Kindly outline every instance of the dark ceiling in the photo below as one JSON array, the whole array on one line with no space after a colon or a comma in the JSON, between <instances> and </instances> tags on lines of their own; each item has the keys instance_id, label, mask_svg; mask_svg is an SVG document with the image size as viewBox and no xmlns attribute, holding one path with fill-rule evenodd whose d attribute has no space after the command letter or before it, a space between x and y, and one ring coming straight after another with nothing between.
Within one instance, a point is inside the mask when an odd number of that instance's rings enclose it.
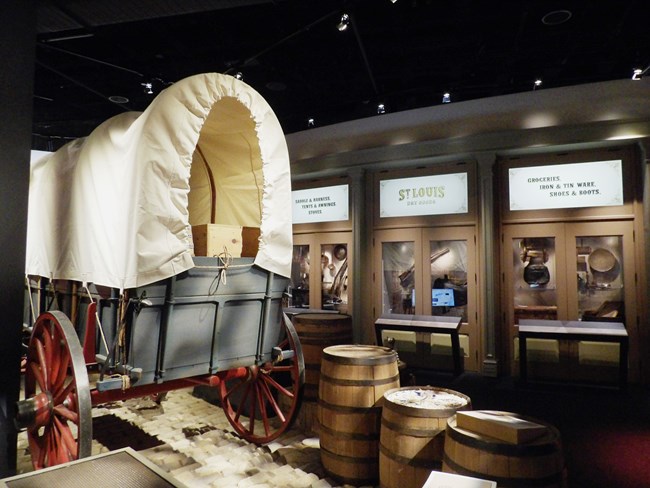
<instances>
[{"instance_id":1,"label":"dark ceiling","mask_svg":"<svg viewBox=\"0 0 650 488\"><path fill-rule=\"evenodd\" d=\"M192 74L205 72L238 73L269 102L287 134L307 129L311 117L316 127L378 115L377 104L384 103L387 113L441 104L444 92L449 92L453 102L533 90L535 79L542 79L541 89L632 77L633 68L647 69L650 62L650 1L594 0L500 0L347 0L37 0L37 43L34 97L34 148L52 151L70 139L88 135L99 123L125 110L143 111L158 91L167 85ZM352 24L342 33L336 27L343 13L348 13ZM115 95L129 100L121 104L109 101Z\"/></svg>"}]
</instances>

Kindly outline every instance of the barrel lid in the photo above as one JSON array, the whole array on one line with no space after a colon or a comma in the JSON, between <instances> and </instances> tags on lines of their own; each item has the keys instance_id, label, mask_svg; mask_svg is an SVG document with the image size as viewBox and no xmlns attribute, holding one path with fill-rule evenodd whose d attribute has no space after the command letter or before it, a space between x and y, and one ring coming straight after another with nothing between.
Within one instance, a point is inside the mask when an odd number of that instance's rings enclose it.
<instances>
[{"instance_id":1,"label":"barrel lid","mask_svg":"<svg viewBox=\"0 0 650 488\"><path fill-rule=\"evenodd\" d=\"M397 362L397 353L389 347L368 345L351 344L349 345L338 345L326 347L323 351L323 359L340 364L373 365Z\"/></svg>"},{"instance_id":2,"label":"barrel lid","mask_svg":"<svg viewBox=\"0 0 650 488\"><path fill-rule=\"evenodd\" d=\"M458 410L471 409L471 399L467 396L459 392L450 389L428 386L408 386L404 387L394 388L384 392L384 407L394 411L416 417L420 416L424 417L435 416L449 416L454 414Z\"/></svg>"}]
</instances>

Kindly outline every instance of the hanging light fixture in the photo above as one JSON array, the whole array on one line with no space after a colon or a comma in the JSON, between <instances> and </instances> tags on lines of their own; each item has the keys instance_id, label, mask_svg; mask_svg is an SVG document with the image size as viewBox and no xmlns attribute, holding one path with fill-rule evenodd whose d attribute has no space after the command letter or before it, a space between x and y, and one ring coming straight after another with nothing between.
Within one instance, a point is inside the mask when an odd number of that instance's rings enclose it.
<instances>
[{"instance_id":1,"label":"hanging light fixture","mask_svg":"<svg viewBox=\"0 0 650 488\"><path fill-rule=\"evenodd\" d=\"M643 74L643 70L640 68L636 68L633 70L633 74L631 79L636 81L641 80Z\"/></svg>"},{"instance_id":2,"label":"hanging light fixture","mask_svg":"<svg viewBox=\"0 0 650 488\"><path fill-rule=\"evenodd\" d=\"M347 13L343 13L341 17L340 21L337 26L338 31L344 31L348 28L349 24L350 21L349 16Z\"/></svg>"},{"instance_id":3,"label":"hanging light fixture","mask_svg":"<svg viewBox=\"0 0 650 488\"><path fill-rule=\"evenodd\" d=\"M315 122L314 118L309 117L307 121L307 126L308 128L312 128L315 127Z\"/></svg>"},{"instance_id":4,"label":"hanging light fixture","mask_svg":"<svg viewBox=\"0 0 650 488\"><path fill-rule=\"evenodd\" d=\"M533 85L533 90L535 90L541 87L542 83L542 81L540 78L536 78Z\"/></svg>"}]
</instances>

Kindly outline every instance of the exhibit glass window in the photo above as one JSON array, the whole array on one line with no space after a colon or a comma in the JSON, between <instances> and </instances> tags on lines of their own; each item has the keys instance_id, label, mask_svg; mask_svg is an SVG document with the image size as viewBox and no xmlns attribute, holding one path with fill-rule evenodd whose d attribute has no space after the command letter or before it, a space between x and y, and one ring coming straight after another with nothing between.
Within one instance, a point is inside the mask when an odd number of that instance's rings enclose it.
<instances>
[{"instance_id":1,"label":"exhibit glass window","mask_svg":"<svg viewBox=\"0 0 650 488\"><path fill-rule=\"evenodd\" d=\"M403 314L414 314L416 305L415 288L416 279L415 260L415 242L402 241L404 242L382 242L382 313Z\"/></svg>"},{"instance_id":2,"label":"exhibit glass window","mask_svg":"<svg viewBox=\"0 0 650 488\"><path fill-rule=\"evenodd\" d=\"M623 236L598 236L576 237L576 251L578 302L578 310L579 320L611 320L622 321L624 316Z\"/></svg>"},{"instance_id":3,"label":"exhibit glass window","mask_svg":"<svg viewBox=\"0 0 650 488\"><path fill-rule=\"evenodd\" d=\"M334 244L325 244L321 245L321 284L322 308L328 310L346 310L348 303L348 260L347 245L344 243L336 243Z\"/></svg>"},{"instance_id":4,"label":"exhibit glass window","mask_svg":"<svg viewBox=\"0 0 650 488\"><path fill-rule=\"evenodd\" d=\"M291 301L290 305L293 307L298 307L309 308L309 288L310 266L310 245L294 245L291 270Z\"/></svg>"},{"instance_id":5,"label":"exhibit glass window","mask_svg":"<svg viewBox=\"0 0 650 488\"><path fill-rule=\"evenodd\" d=\"M512 254L514 274L514 312L515 324L520 319L545 319L554 320L558 318L558 311L555 260L556 252L555 237L533 237L531 238L515 238L512 242Z\"/></svg>"},{"instance_id":6,"label":"exhibit glass window","mask_svg":"<svg viewBox=\"0 0 650 488\"><path fill-rule=\"evenodd\" d=\"M467 269L468 265L467 258L467 240L445 240L443 241L430 241L430 283L431 305L431 315L438 316L453 316L462 317L462 322L467 322Z\"/></svg>"}]
</instances>

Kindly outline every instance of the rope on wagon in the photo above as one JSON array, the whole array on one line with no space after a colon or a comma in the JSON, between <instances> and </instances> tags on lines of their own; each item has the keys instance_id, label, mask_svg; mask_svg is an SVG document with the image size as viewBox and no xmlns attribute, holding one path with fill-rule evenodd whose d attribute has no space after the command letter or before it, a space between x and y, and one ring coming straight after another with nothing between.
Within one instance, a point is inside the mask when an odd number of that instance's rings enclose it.
<instances>
[{"instance_id":1,"label":"rope on wagon","mask_svg":"<svg viewBox=\"0 0 650 488\"><path fill-rule=\"evenodd\" d=\"M226 246L224 246L223 250L224 251L217 256L221 264L220 268L222 269L220 275L222 285L227 285L227 278L226 273L228 269L232 264L233 257L228 251Z\"/></svg>"}]
</instances>

